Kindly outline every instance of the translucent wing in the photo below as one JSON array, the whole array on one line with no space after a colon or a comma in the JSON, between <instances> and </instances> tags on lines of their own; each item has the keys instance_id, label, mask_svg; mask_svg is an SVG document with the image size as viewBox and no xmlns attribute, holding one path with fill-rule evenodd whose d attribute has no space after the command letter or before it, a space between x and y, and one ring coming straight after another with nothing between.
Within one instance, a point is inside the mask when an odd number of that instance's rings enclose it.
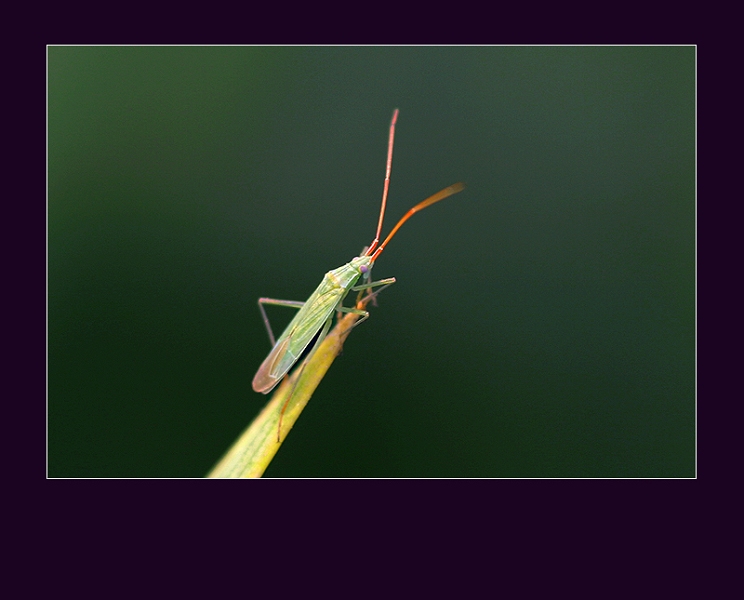
<instances>
[{"instance_id":1,"label":"translucent wing","mask_svg":"<svg viewBox=\"0 0 744 600\"><path fill-rule=\"evenodd\" d=\"M254 391L266 394L272 390L281 380L295 363L331 315L338 304L348 291L330 282L326 276L319 286L289 324L269 354L259 368L253 380L252 385Z\"/></svg>"}]
</instances>

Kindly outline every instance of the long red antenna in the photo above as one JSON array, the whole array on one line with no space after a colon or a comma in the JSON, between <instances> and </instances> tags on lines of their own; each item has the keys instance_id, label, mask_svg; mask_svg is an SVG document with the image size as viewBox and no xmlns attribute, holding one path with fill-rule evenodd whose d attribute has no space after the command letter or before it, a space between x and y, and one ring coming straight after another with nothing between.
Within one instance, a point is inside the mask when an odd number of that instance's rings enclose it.
<instances>
[{"instance_id":1,"label":"long red antenna","mask_svg":"<svg viewBox=\"0 0 744 600\"><path fill-rule=\"evenodd\" d=\"M399 111L396 107L393 114L390 126L388 147L388 151L386 167L386 173L383 192L381 209L375 238L365 253L369 256L375 249L379 242L379 238L381 233L386 206L387 199L390 180L392 161L395 127Z\"/></svg>"},{"instance_id":2,"label":"long red antenna","mask_svg":"<svg viewBox=\"0 0 744 600\"><path fill-rule=\"evenodd\" d=\"M413 207L401 218L382 243L371 255L373 263L382 252L387 244L391 240L402 225L415 213L435 203L461 191L465 188L465 183L459 182L446 187ZM371 254L368 251L367 255Z\"/></svg>"}]
</instances>

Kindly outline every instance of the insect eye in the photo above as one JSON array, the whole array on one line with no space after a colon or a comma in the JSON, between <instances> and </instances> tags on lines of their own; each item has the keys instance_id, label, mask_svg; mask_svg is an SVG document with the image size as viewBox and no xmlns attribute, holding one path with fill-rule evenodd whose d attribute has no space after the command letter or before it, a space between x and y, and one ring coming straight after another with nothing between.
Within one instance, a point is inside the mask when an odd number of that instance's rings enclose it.
<instances>
[{"instance_id":1,"label":"insect eye","mask_svg":"<svg viewBox=\"0 0 744 600\"><path fill-rule=\"evenodd\" d=\"M369 272L369 268L365 265L361 265L360 268L361 273L365 274Z\"/></svg>"}]
</instances>

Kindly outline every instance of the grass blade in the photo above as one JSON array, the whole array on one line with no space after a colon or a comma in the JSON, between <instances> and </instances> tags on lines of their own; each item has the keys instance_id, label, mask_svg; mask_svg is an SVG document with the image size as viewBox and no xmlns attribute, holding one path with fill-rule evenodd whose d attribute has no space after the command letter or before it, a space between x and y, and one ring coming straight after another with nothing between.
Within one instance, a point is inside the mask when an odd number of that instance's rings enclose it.
<instances>
[{"instance_id":1,"label":"grass blade","mask_svg":"<svg viewBox=\"0 0 744 600\"><path fill-rule=\"evenodd\" d=\"M341 351L344 341L360 316L352 313L345 315L329 333L307 363L302 363L277 388L268 404L241 435L223 457L208 474L207 478L260 478L287 436L325 374ZM277 436L280 414L289 393L293 394L282 419L281 439L277 442Z\"/></svg>"}]
</instances>

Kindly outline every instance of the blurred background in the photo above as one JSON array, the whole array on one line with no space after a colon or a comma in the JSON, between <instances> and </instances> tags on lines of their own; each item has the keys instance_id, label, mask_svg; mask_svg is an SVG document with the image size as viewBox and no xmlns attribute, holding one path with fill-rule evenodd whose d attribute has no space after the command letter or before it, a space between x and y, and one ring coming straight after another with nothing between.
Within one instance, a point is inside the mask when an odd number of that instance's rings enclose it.
<instances>
[{"instance_id":1,"label":"blurred background","mask_svg":"<svg viewBox=\"0 0 744 600\"><path fill-rule=\"evenodd\" d=\"M253 375L271 347L256 304L258 296L304 301L328 271L351 260L373 239L382 191L389 121L394 107L400 107L385 233L413 203L456 181L466 181L467 190L411 218L375 265L375 278L397 277L367 321L355 330L265 476L286 477L693 477L695 468L695 47L52 47L48 48L48 475L52 477L200 477L206 474L268 400L250 389ZM295 311L269 307L274 331L280 333Z\"/></svg>"}]
</instances>

